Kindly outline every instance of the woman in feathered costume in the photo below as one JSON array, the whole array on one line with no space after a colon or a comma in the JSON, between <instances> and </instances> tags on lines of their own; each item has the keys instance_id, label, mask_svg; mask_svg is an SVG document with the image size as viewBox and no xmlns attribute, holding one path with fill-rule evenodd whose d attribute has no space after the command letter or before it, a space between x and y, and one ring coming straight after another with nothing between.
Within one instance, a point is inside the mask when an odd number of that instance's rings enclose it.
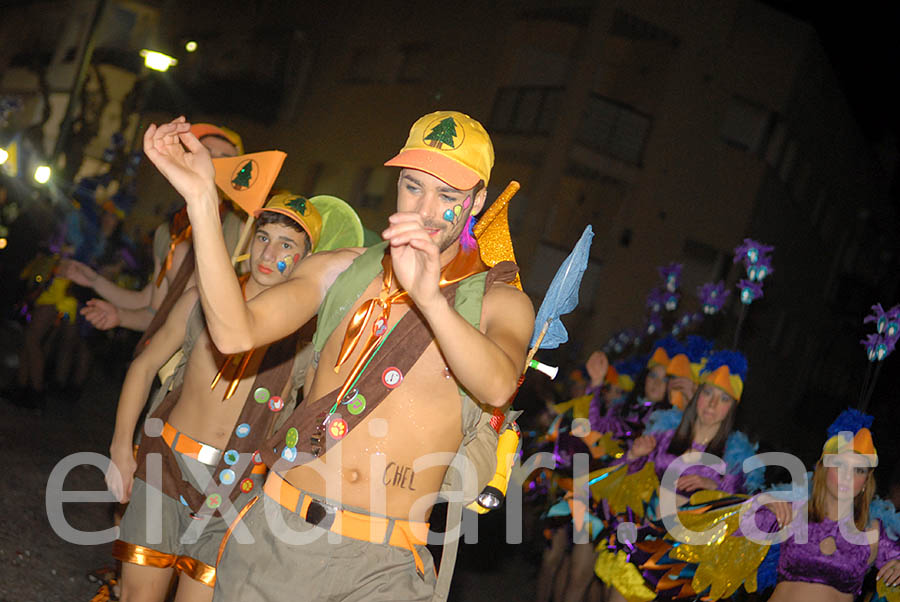
<instances>
[{"instance_id":1,"label":"woman in feathered costume","mask_svg":"<svg viewBox=\"0 0 900 602\"><path fill-rule=\"evenodd\" d=\"M711 355L701 375L702 383L685 409L677 427L638 437L623 459L624 465L597 472L591 480L592 494L605 499L609 539L602 542L595 569L598 575L615 589L610 600L652 599L659 594L645 584L675 586L666 590L666 597L673 598L683 580L667 566L661 569L657 562L671 545L660 547L666 530L659 524L645 519L635 538L617 538L618 525L623 522L637 522L644 518L645 508L652 520L658 517L657 502L660 484L666 469L677 460L687 464L674 484L677 506L685 504L693 493L702 490L717 490L731 495L748 489L741 463L756 451L743 435L732 432L737 407L742 395L747 366L745 358L738 352L719 352ZM725 458L724 475L710 466L697 463L697 451Z\"/></svg>"},{"instance_id":2,"label":"woman in feathered costume","mask_svg":"<svg viewBox=\"0 0 900 602\"><path fill-rule=\"evenodd\" d=\"M750 593L776 585L769 602L807 601L850 602L861 593L865 576L873 566L877 571L875 600L900 601L900 517L890 503L874 498L875 484L873 468L878 458L869 429L873 418L854 410L845 410L828 430L828 438L813 473L809 498L800 502L771 501L771 496L760 496L744 503L689 517L679 512L694 531L717 529L718 538L709 546L674 542L669 558L688 563L692 579L685 593L694 596L698 593L710 601L729 597L742 585Z\"/></svg>"}]
</instances>

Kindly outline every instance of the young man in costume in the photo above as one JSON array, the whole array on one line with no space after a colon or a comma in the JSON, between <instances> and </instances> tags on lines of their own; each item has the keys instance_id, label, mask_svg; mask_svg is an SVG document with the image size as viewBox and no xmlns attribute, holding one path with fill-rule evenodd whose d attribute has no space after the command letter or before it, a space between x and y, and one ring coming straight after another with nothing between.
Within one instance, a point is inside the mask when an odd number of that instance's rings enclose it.
<instances>
[{"instance_id":1,"label":"young man in costume","mask_svg":"<svg viewBox=\"0 0 900 602\"><path fill-rule=\"evenodd\" d=\"M92 299L82 312L96 328L107 330L117 326L146 332L136 350L138 354L145 346L145 342L165 321L168 312L189 284L194 267L189 225L186 210L183 206L169 221L163 223L155 229L153 244L154 271L150 282L140 292L122 288L101 276L88 266L78 261L67 261L62 264L62 274L77 284L94 290L104 300ZM198 122L192 126L191 131L209 151L212 158L233 157L243 153L243 144L239 134L227 128ZM222 225L229 250L236 245L242 220L223 202Z\"/></svg>"},{"instance_id":2,"label":"young man in costume","mask_svg":"<svg viewBox=\"0 0 900 602\"><path fill-rule=\"evenodd\" d=\"M510 264L501 262L487 274L466 226L484 205L493 156L491 141L480 123L458 112L442 111L424 116L413 125L405 148L385 165L400 167L397 207L382 235L386 241L369 249L347 249L311 257L295 270L289 281L245 302L233 274L216 221L212 164L183 119L148 129L144 140L146 154L186 199L197 253L199 288L212 339L221 350L236 353L276 340L296 330L318 313L318 328L314 342L320 357L307 399L261 451L272 470L258 502L244 510L243 522L254 539L254 545L241 544L233 537L224 544L215 598L242 601L295 599L426 600L434 594L435 572L425 544L428 514L447 472L447 466L462 442L461 389L486 407L505 407L518 385L535 316L527 295L497 279L513 280ZM460 300L480 307L471 323Z\"/></svg>"},{"instance_id":3,"label":"young man in costume","mask_svg":"<svg viewBox=\"0 0 900 602\"><path fill-rule=\"evenodd\" d=\"M309 343L313 324L270 344L260 345L244 353L232 355L219 352L206 331L196 289L191 287L180 297L162 328L130 366L120 398L114 435L110 449L113 465L106 480L120 501L131 500L121 525L120 539L115 542L113 555L123 562L122 600L164 600L174 570L181 574L176 599L212 599L218 546L233 512L259 491L265 469L257 453L300 383L313 349L308 345L298 353L301 344ZM241 290L251 300L270 287L285 281L319 239L323 218L308 200L288 193L276 195L260 210L250 250L250 273L241 278ZM146 423L145 434L136 461L131 450L134 430L157 369L179 348L184 348L183 382L170 393ZM152 495L162 500L158 510L151 501Z\"/></svg>"}]
</instances>

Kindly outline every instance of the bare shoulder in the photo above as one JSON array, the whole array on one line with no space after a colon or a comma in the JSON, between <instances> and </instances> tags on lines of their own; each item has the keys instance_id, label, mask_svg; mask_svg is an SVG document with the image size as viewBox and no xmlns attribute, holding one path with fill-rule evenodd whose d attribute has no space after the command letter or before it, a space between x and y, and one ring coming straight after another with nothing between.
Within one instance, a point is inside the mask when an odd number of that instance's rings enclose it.
<instances>
[{"instance_id":1,"label":"bare shoulder","mask_svg":"<svg viewBox=\"0 0 900 602\"><path fill-rule=\"evenodd\" d=\"M501 319L513 321L523 321L530 328L533 324L535 314L531 299L522 291L510 284L495 282L485 294L483 302L483 315L485 319Z\"/></svg>"},{"instance_id":2,"label":"bare shoulder","mask_svg":"<svg viewBox=\"0 0 900 602\"><path fill-rule=\"evenodd\" d=\"M500 346L517 365L523 362L532 334L535 316L532 302L528 296L514 286L502 283L496 283L485 293L482 310L481 330L489 339Z\"/></svg>"}]
</instances>

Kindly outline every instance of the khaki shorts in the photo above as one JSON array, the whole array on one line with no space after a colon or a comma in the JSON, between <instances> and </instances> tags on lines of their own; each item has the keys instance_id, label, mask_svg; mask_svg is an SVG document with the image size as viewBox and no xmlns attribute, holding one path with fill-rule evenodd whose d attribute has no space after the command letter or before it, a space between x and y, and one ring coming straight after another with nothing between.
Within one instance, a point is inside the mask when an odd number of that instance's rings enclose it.
<instances>
[{"instance_id":1,"label":"khaki shorts","mask_svg":"<svg viewBox=\"0 0 900 602\"><path fill-rule=\"evenodd\" d=\"M260 494L260 499L244 514L243 521L253 539L253 543L241 543L233 533L228 540L219 563L214 602L275 602L312 600L319 601L366 602L431 600L436 580L432 557L425 546L415 546L424 564L424 577L417 572L412 551L399 547L347 538L309 523L295 512L289 511L264 494Z\"/></svg>"},{"instance_id":2,"label":"khaki shorts","mask_svg":"<svg viewBox=\"0 0 900 602\"><path fill-rule=\"evenodd\" d=\"M119 538L113 545L113 556L124 562L161 568L172 568L212 587L215 582L215 567L220 543L229 525L222 516L206 516L202 518L194 518L190 509L184 502L172 498L140 479L135 478L131 498L120 526ZM199 491L204 491L206 484L198 483L194 473L212 476L213 468L181 453L173 451L180 468L182 477ZM239 510L252 498L262 485L261 475L249 475L254 481L254 489L249 493L241 493L234 502L235 511ZM193 465L193 472L188 465Z\"/></svg>"}]
</instances>

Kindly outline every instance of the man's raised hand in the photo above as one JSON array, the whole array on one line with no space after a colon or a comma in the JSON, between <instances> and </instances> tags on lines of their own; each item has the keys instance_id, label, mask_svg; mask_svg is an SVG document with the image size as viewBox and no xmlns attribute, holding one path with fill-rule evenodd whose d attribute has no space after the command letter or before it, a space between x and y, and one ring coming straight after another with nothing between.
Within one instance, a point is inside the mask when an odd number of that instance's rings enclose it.
<instances>
[{"instance_id":1,"label":"man's raised hand","mask_svg":"<svg viewBox=\"0 0 900 602\"><path fill-rule=\"evenodd\" d=\"M214 178L215 172L209 152L206 148L190 131L190 125L183 116L160 126L151 123L144 135L144 152L157 168L183 197L189 203L211 189L215 190Z\"/></svg>"},{"instance_id":2,"label":"man's raised hand","mask_svg":"<svg viewBox=\"0 0 900 602\"><path fill-rule=\"evenodd\" d=\"M424 226L421 216L413 212L399 212L389 216L389 226L383 233L383 238L390 242L392 265L398 284L406 290L417 306L422 307L441 297L439 288L440 270L440 250Z\"/></svg>"}]
</instances>

